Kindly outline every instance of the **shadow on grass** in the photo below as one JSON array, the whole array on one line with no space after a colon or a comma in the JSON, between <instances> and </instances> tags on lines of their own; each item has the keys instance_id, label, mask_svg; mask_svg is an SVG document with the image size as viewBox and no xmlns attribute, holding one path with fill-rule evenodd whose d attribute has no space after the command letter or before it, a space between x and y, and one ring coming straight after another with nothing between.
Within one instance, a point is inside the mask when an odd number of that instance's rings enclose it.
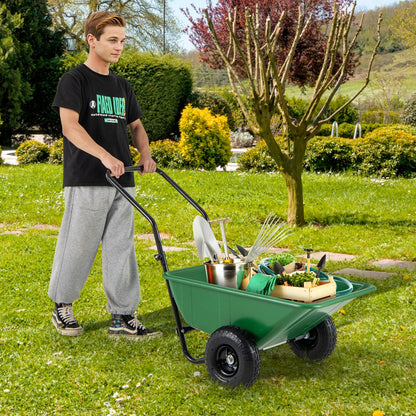
<instances>
[{"instance_id":1,"label":"shadow on grass","mask_svg":"<svg viewBox=\"0 0 416 416\"><path fill-rule=\"evenodd\" d=\"M380 220L380 218L375 216L366 214L348 213L343 212L342 214L336 215L328 215L324 217L311 216L307 218L307 222L314 226L322 227L326 227L334 225L353 225L370 226L375 228L396 227L402 227L407 228L412 227L416 227L416 220L411 219L401 220Z\"/></svg>"},{"instance_id":2,"label":"shadow on grass","mask_svg":"<svg viewBox=\"0 0 416 416\"><path fill-rule=\"evenodd\" d=\"M165 328L170 328L174 330L176 328L171 307L168 307L146 313L140 313L140 304L137 313L138 318L143 324L152 328L154 327L159 330ZM90 322L83 324L84 331L98 331L104 328L108 328L111 323L111 318L109 315L108 319L99 320L99 321Z\"/></svg>"}]
</instances>

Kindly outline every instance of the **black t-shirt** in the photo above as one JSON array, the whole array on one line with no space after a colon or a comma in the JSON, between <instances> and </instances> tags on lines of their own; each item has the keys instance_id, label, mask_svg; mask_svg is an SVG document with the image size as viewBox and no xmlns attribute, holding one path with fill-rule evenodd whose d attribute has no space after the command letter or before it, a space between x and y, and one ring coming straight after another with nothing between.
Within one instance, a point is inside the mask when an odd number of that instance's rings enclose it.
<instances>
[{"instance_id":1,"label":"black t-shirt","mask_svg":"<svg viewBox=\"0 0 416 416\"><path fill-rule=\"evenodd\" d=\"M124 162L125 166L130 166L132 162L130 152L127 125L143 116L131 85L128 81L110 71L109 75L98 74L83 64L72 69L63 75L59 83L52 107L55 111L59 112L59 107L75 110L79 115L79 122L96 142L115 157ZM105 176L106 169L99 159L78 148L64 137L64 186L108 186ZM122 186L134 186L134 177L132 173L127 173L118 178Z\"/></svg>"}]
</instances>

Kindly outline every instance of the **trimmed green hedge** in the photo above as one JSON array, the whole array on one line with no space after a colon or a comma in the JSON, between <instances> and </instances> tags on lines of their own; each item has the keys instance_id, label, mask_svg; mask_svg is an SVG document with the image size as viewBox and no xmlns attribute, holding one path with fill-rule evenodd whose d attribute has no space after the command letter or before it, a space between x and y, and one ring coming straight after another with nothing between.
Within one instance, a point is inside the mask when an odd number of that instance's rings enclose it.
<instances>
[{"instance_id":1,"label":"trimmed green hedge","mask_svg":"<svg viewBox=\"0 0 416 416\"><path fill-rule=\"evenodd\" d=\"M192 90L192 78L189 64L171 55L159 56L148 53L140 53L133 51L126 51L117 65L112 68L115 72L129 80L135 92L144 114L142 122L147 132L150 141L165 139L173 133L178 133L178 123L182 111Z\"/></svg>"},{"instance_id":2,"label":"trimmed green hedge","mask_svg":"<svg viewBox=\"0 0 416 416\"><path fill-rule=\"evenodd\" d=\"M357 169L360 174L368 176L373 176L390 177L394 176L411 177L415 175L416 171L416 137L407 132L390 128L380 128L367 135L364 139L359 139L355 141L352 150L352 165Z\"/></svg>"},{"instance_id":3,"label":"trimmed green hedge","mask_svg":"<svg viewBox=\"0 0 416 416\"><path fill-rule=\"evenodd\" d=\"M356 124L344 123L338 124L338 137L343 138L350 138L350 139L354 138L354 135ZM377 123L371 124L361 124L361 132L362 138L368 133L376 129L385 126ZM319 132L319 136L331 136L332 130L332 124L323 124ZM357 133L357 139L359 136L357 131Z\"/></svg>"},{"instance_id":4,"label":"trimmed green hedge","mask_svg":"<svg viewBox=\"0 0 416 416\"><path fill-rule=\"evenodd\" d=\"M310 140L307 147L305 155L305 169L312 171L334 171L338 172L348 170L351 166L351 159L353 144L353 140L344 138L320 137L318 136Z\"/></svg>"},{"instance_id":5,"label":"trimmed green hedge","mask_svg":"<svg viewBox=\"0 0 416 416\"><path fill-rule=\"evenodd\" d=\"M415 127L396 125L385 127L377 128L363 138L353 140L349 139L317 136L310 140L306 149L304 166L305 170L317 172L339 172L350 170L365 176L390 177L398 176L405 177L416 177L416 134ZM278 170L276 163L272 159L265 143L261 140L256 146L244 153L239 160L239 169L243 171L250 171L261 172Z\"/></svg>"}]
</instances>

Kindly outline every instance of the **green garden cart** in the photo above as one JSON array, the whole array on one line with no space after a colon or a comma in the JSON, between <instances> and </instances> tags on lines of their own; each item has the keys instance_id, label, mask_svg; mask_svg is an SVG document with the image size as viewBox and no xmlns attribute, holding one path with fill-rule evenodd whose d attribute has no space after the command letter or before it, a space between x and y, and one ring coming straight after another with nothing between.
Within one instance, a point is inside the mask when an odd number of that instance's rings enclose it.
<instances>
[{"instance_id":1,"label":"green garden cart","mask_svg":"<svg viewBox=\"0 0 416 416\"><path fill-rule=\"evenodd\" d=\"M256 381L260 371L260 351L287 343L296 355L307 360L320 361L329 357L334 350L337 340L337 331L331 315L356 298L377 290L372 284L345 280L335 276L337 287L337 296L312 303L305 303L268 296L208 283L204 264L173 271L169 271L165 254L155 220L137 201L126 192L116 179L107 173L106 178L151 224L158 252L154 258L161 263L176 323L176 330L185 357L194 364L205 363L208 372L213 381L225 386L233 388L241 385L249 387ZM211 334L205 346L205 356L201 358L193 357L187 347L186 334L195 329ZM160 175L171 185L208 221L208 214L189 195L164 172L158 168L156 172ZM126 167L126 172L140 171L141 167Z\"/></svg>"}]
</instances>

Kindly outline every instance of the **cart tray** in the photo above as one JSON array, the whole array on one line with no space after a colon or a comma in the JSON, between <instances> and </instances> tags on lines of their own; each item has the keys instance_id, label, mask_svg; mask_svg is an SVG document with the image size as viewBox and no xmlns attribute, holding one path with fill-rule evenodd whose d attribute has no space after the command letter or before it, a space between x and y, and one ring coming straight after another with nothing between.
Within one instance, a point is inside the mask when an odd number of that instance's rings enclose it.
<instances>
[{"instance_id":1,"label":"cart tray","mask_svg":"<svg viewBox=\"0 0 416 416\"><path fill-rule=\"evenodd\" d=\"M242 290L225 287L207 283L205 267L201 265L163 273L163 277L169 281L173 296L184 319L189 325L210 334L220 327L228 325L237 326L250 332L255 337L258 349L268 349L300 336L306 333L355 298L377 290L373 285L359 282L352 282L353 290L346 294L325 300L309 303L305 303L247 292Z\"/></svg>"}]
</instances>

